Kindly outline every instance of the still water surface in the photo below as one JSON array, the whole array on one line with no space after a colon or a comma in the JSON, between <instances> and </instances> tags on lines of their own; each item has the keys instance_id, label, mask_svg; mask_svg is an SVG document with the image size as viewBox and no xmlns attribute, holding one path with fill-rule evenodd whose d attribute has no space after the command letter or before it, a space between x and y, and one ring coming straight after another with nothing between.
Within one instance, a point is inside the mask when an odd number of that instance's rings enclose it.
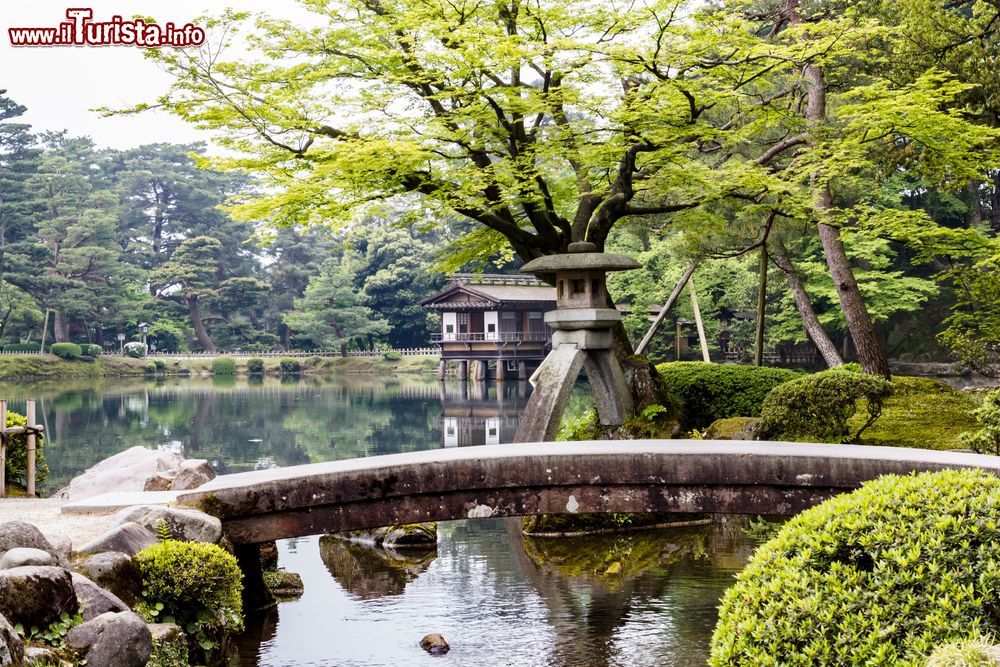
<instances>
[{"instance_id":1,"label":"still water surface","mask_svg":"<svg viewBox=\"0 0 1000 667\"><path fill-rule=\"evenodd\" d=\"M437 551L380 555L329 537L312 537L279 542L281 567L302 574L306 592L301 598L280 604L271 616L248 627L232 663L241 667L372 666L436 664L582 667L704 665L718 599L753 550L739 517L727 517L706 526L567 541L525 539L513 520L460 521L440 524ZM496 386L441 389L434 380L378 380L366 376L336 380L262 381L197 379L91 381L73 385L0 385L0 391L18 411L24 398L35 397L49 436L46 453L50 470L46 490L58 489L86 467L136 444L179 449L188 457L208 458L219 473L443 447L509 441L526 398L526 387L509 382L498 395ZM441 632L453 646L446 658L428 657L416 644L428 632Z\"/></svg>"}]
</instances>

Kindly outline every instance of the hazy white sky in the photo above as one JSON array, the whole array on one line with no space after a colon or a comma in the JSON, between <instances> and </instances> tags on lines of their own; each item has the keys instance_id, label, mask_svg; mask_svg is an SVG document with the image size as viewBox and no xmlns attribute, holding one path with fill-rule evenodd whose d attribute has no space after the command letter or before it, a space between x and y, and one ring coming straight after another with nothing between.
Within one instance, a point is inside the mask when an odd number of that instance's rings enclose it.
<instances>
[{"instance_id":1,"label":"hazy white sky","mask_svg":"<svg viewBox=\"0 0 1000 667\"><path fill-rule=\"evenodd\" d=\"M6 89L8 97L29 108L22 120L32 124L36 131L68 129L72 135L90 135L99 146L123 148L156 142L188 142L211 138L168 114L150 112L134 117L103 118L89 109L101 106L119 107L145 101L150 102L168 90L170 78L142 56L142 48L122 46L102 47L11 47L8 32L9 27L54 27L66 19L66 7L88 7L93 9L95 21L106 21L116 14L126 17L138 14L151 17L161 24L170 21L182 25L201 15L220 13L228 4L247 11L264 11L272 15L293 18L302 16L303 10L292 0L240 0L236 2L213 2L209 0L131 1L115 0L5 1L0 11L0 89Z\"/></svg>"}]
</instances>

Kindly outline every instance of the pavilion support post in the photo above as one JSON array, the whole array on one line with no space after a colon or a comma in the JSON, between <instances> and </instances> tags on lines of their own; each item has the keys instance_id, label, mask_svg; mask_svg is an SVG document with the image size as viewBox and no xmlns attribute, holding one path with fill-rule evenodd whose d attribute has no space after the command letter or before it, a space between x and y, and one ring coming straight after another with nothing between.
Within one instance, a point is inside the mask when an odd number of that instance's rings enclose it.
<instances>
[{"instance_id":1,"label":"pavilion support post","mask_svg":"<svg viewBox=\"0 0 1000 667\"><path fill-rule=\"evenodd\" d=\"M497 382L503 382L505 379L505 361L499 358L496 362L496 367L495 378Z\"/></svg>"},{"instance_id":2,"label":"pavilion support post","mask_svg":"<svg viewBox=\"0 0 1000 667\"><path fill-rule=\"evenodd\" d=\"M36 437L34 431L36 427L36 402L32 399L28 399L26 405L26 425L30 429L27 434L26 441L27 456L26 459L26 495L29 497L35 497L36 471Z\"/></svg>"},{"instance_id":3,"label":"pavilion support post","mask_svg":"<svg viewBox=\"0 0 1000 667\"><path fill-rule=\"evenodd\" d=\"M479 360L475 362L475 381L481 382L485 380L487 375L487 370L488 366L487 361L483 360Z\"/></svg>"},{"instance_id":4,"label":"pavilion support post","mask_svg":"<svg viewBox=\"0 0 1000 667\"><path fill-rule=\"evenodd\" d=\"M527 368L525 361L519 361L517 366L518 370L518 379L523 381L528 379Z\"/></svg>"},{"instance_id":5,"label":"pavilion support post","mask_svg":"<svg viewBox=\"0 0 1000 667\"><path fill-rule=\"evenodd\" d=\"M443 359L439 361L437 373L437 378L440 380L444 380L446 376L447 366L447 362Z\"/></svg>"},{"instance_id":6,"label":"pavilion support post","mask_svg":"<svg viewBox=\"0 0 1000 667\"><path fill-rule=\"evenodd\" d=\"M458 377L461 382L466 382L469 378L469 364L468 360L459 360L458 363Z\"/></svg>"}]
</instances>

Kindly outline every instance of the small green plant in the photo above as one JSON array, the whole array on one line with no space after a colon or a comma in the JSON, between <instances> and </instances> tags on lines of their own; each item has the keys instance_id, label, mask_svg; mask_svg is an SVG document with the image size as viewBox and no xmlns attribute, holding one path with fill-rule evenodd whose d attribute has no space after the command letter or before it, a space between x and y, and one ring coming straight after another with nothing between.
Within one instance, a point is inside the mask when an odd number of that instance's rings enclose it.
<instances>
[{"instance_id":1,"label":"small green plant","mask_svg":"<svg viewBox=\"0 0 1000 667\"><path fill-rule=\"evenodd\" d=\"M1000 656L994 642L987 638L975 637L942 645L933 651L922 667L996 667Z\"/></svg>"},{"instance_id":2,"label":"small green plant","mask_svg":"<svg viewBox=\"0 0 1000 667\"><path fill-rule=\"evenodd\" d=\"M144 365L143 368L144 373L150 375L154 375L158 372L158 367L154 361L150 361Z\"/></svg>"},{"instance_id":3,"label":"small green plant","mask_svg":"<svg viewBox=\"0 0 1000 667\"><path fill-rule=\"evenodd\" d=\"M282 358L279 362L279 368L282 374L290 374L299 373L301 370L301 366L299 360L294 358Z\"/></svg>"},{"instance_id":4,"label":"small green plant","mask_svg":"<svg viewBox=\"0 0 1000 667\"><path fill-rule=\"evenodd\" d=\"M50 348L51 353L61 358L69 360L76 360L83 354L81 346L74 343L53 343Z\"/></svg>"},{"instance_id":5,"label":"small green plant","mask_svg":"<svg viewBox=\"0 0 1000 667\"><path fill-rule=\"evenodd\" d=\"M664 384L681 402L681 426L683 430L704 429L717 420L732 417L755 417L760 415L763 403L769 392L777 386L800 377L799 373L784 369L698 362L675 362L662 364L656 367Z\"/></svg>"},{"instance_id":6,"label":"small green plant","mask_svg":"<svg viewBox=\"0 0 1000 667\"><path fill-rule=\"evenodd\" d=\"M8 352L35 353L42 351L39 343L11 343L3 346L3 351Z\"/></svg>"},{"instance_id":7,"label":"small green plant","mask_svg":"<svg viewBox=\"0 0 1000 667\"><path fill-rule=\"evenodd\" d=\"M162 542L166 542L174 539L174 535L168 523L164 519L160 519L155 525L155 531L158 539Z\"/></svg>"},{"instance_id":8,"label":"small green plant","mask_svg":"<svg viewBox=\"0 0 1000 667\"><path fill-rule=\"evenodd\" d=\"M103 349L100 345L87 343L88 344L82 344L80 345L83 355L88 355L92 357L98 357L103 353Z\"/></svg>"},{"instance_id":9,"label":"small green plant","mask_svg":"<svg viewBox=\"0 0 1000 667\"><path fill-rule=\"evenodd\" d=\"M82 609L75 614L71 614L65 611L60 614L59 618L51 623L45 628L32 627L26 631L20 622L14 626L14 630L26 640L40 642L53 647L62 647L65 643L65 637L73 627L83 623Z\"/></svg>"},{"instance_id":10,"label":"small green plant","mask_svg":"<svg viewBox=\"0 0 1000 667\"><path fill-rule=\"evenodd\" d=\"M154 359L152 363L155 365L157 372L165 372L167 365L165 361L161 359Z\"/></svg>"},{"instance_id":11,"label":"small green plant","mask_svg":"<svg viewBox=\"0 0 1000 667\"><path fill-rule=\"evenodd\" d=\"M758 544L764 543L774 537L783 525L783 521L776 521L758 516L756 519L750 519L747 527L743 532L751 539Z\"/></svg>"},{"instance_id":12,"label":"small green plant","mask_svg":"<svg viewBox=\"0 0 1000 667\"><path fill-rule=\"evenodd\" d=\"M761 413L760 438L768 440L801 440L839 443L858 438L880 415L884 402L894 392L892 383L880 377L836 369L832 369L785 383L774 388L765 399ZM867 401L868 418L852 436L847 421L857 412L857 402L862 399Z\"/></svg>"},{"instance_id":13,"label":"small green plant","mask_svg":"<svg viewBox=\"0 0 1000 667\"><path fill-rule=\"evenodd\" d=\"M1000 537L996 509L1000 504L1000 479L981 470L965 469L905 476L887 475L866 483L854 493L837 496L790 519L773 539L760 546L723 598L712 642L710 666L840 667L846 665L921 667L929 653L946 643L992 635L1000 628L996 611L996 591L1000 589L1000 553L995 547Z\"/></svg>"},{"instance_id":14,"label":"small green plant","mask_svg":"<svg viewBox=\"0 0 1000 667\"><path fill-rule=\"evenodd\" d=\"M222 634L242 628L241 575L236 558L215 544L184 542L170 539L146 548L134 557L142 577L142 599L134 609L149 621L177 623L186 631L194 646L207 653L217 646Z\"/></svg>"},{"instance_id":15,"label":"small green plant","mask_svg":"<svg viewBox=\"0 0 1000 667\"><path fill-rule=\"evenodd\" d=\"M961 442L978 453L1000 455L1000 390L995 390L986 394L980 407L971 412L980 426L980 430L962 435Z\"/></svg>"},{"instance_id":16,"label":"small green plant","mask_svg":"<svg viewBox=\"0 0 1000 667\"><path fill-rule=\"evenodd\" d=\"M135 341L124 344L123 349L124 355L133 358L142 358L146 356L146 349L145 344Z\"/></svg>"},{"instance_id":17,"label":"small green plant","mask_svg":"<svg viewBox=\"0 0 1000 667\"><path fill-rule=\"evenodd\" d=\"M247 373L254 375L259 375L264 373L264 360L260 358L252 358L247 360Z\"/></svg>"},{"instance_id":18,"label":"small green plant","mask_svg":"<svg viewBox=\"0 0 1000 667\"><path fill-rule=\"evenodd\" d=\"M400 360L402 355L397 351L393 350L389 350L383 353L383 359L391 361L396 361Z\"/></svg>"},{"instance_id":19,"label":"small green plant","mask_svg":"<svg viewBox=\"0 0 1000 667\"><path fill-rule=\"evenodd\" d=\"M211 367L213 375L226 375L230 376L235 374L236 366L236 360L230 356L221 356L213 359Z\"/></svg>"}]
</instances>

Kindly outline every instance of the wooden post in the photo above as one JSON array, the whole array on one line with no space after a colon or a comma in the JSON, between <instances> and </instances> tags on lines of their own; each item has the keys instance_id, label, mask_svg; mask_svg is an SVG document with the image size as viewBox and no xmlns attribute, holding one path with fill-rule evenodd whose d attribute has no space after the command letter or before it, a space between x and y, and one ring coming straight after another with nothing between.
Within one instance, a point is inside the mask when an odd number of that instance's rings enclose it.
<instances>
[{"instance_id":1,"label":"wooden post","mask_svg":"<svg viewBox=\"0 0 1000 667\"><path fill-rule=\"evenodd\" d=\"M647 347L668 313L697 266L697 262L692 262L686 269L684 273L665 303L645 336L635 349L635 354L640 355L644 354Z\"/></svg>"},{"instance_id":2,"label":"wooden post","mask_svg":"<svg viewBox=\"0 0 1000 667\"><path fill-rule=\"evenodd\" d=\"M680 362L681 356L681 333L682 327L681 320L677 318L676 322L675 333L675 360Z\"/></svg>"},{"instance_id":3,"label":"wooden post","mask_svg":"<svg viewBox=\"0 0 1000 667\"><path fill-rule=\"evenodd\" d=\"M694 313L699 340L702 353L703 361L707 363L711 361L700 310L697 299L693 277L689 281L689 293Z\"/></svg>"},{"instance_id":4,"label":"wooden post","mask_svg":"<svg viewBox=\"0 0 1000 667\"><path fill-rule=\"evenodd\" d=\"M767 245L761 245L759 273L758 280L758 298L756 314L755 347L754 350L754 365L759 367L763 365L763 344L766 309L767 275L768 267L768 260Z\"/></svg>"},{"instance_id":5,"label":"wooden post","mask_svg":"<svg viewBox=\"0 0 1000 667\"><path fill-rule=\"evenodd\" d=\"M26 442L27 455L26 474L26 495L29 497L35 497L36 467L36 437L33 430L28 432ZM34 399L28 399L26 403L26 426L31 429L36 428L36 404Z\"/></svg>"},{"instance_id":6,"label":"wooden post","mask_svg":"<svg viewBox=\"0 0 1000 667\"><path fill-rule=\"evenodd\" d=\"M6 466L6 447L7 439L6 435L7 413L7 401L4 399L0 399L0 422L2 429L0 429L0 497L6 496L6 480L5 476Z\"/></svg>"}]
</instances>

